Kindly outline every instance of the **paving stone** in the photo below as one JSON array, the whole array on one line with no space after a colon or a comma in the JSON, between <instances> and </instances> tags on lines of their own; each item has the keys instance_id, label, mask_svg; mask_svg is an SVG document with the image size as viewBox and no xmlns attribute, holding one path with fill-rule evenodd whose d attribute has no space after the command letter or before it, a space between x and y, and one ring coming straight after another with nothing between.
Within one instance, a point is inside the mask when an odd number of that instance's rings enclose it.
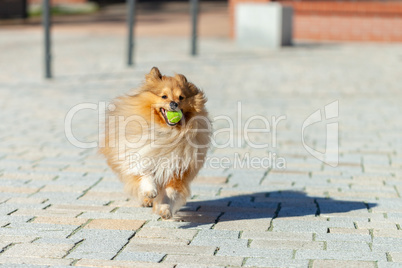
<instances>
[{"instance_id":1,"label":"paving stone","mask_svg":"<svg viewBox=\"0 0 402 268\"><path fill-rule=\"evenodd\" d=\"M394 262L398 262L402 263L402 251L398 252L391 252L389 253L391 256L392 261Z\"/></svg>"},{"instance_id":2,"label":"paving stone","mask_svg":"<svg viewBox=\"0 0 402 268\"><path fill-rule=\"evenodd\" d=\"M331 227L327 229L329 229L329 233L336 234L364 234L369 235L369 230L367 229L361 229L343 228Z\"/></svg>"},{"instance_id":3,"label":"paving stone","mask_svg":"<svg viewBox=\"0 0 402 268\"><path fill-rule=\"evenodd\" d=\"M87 267L128 267L126 268L135 267L148 267L153 268L151 267L162 268L173 268L174 266L173 264L157 263L140 262L134 261L128 261L106 260L84 259L80 259L76 264L76 266Z\"/></svg>"},{"instance_id":4,"label":"paving stone","mask_svg":"<svg viewBox=\"0 0 402 268\"><path fill-rule=\"evenodd\" d=\"M88 211L108 212L109 212L115 209L115 207L106 206L102 205L103 206L93 205L89 205L61 204L54 204L56 205L52 205L48 210L76 210L81 212Z\"/></svg>"},{"instance_id":5,"label":"paving stone","mask_svg":"<svg viewBox=\"0 0 402 268\"><path fill-rule=\"evenodd\" d=\"M1 206L4 208L8 208L29 209L43 209L47 206L44 204L32 204L28 203L20 204L12 204L6 203ZM11 215L16 212L11 212L13 213L9 213L7 214Z\"/></svg>"},{"instance_id":6,"label":"paving stone","mask_svg":"<svg viewBox=\"0 0 402 268\"><path fill-rule=\"evenodd\" d=\"M121 230L99 229L95 229L83 228L76 232L71 236L71 238L75 238L90 239L96 240L100 239L111 240L126 240L126 241L136 233L134 231L126 230Z\"/></svg>"},{"instance_id":7,"label":"paving stone","mask_svg":"<svg viewBox=\"0 0 402 268\"><path fill-rule=\"evenodd\" d=\"M202 238L218 240L221 239L239 239L240 237L240 233L239 231L223 230L212 229L209 229L205 230L200 230L195 238Z\"/></svg>"},{"instance_id":8,"label":"paving stone","mask_svg":"<svg viewBox=\"0 0 402 268\"><path fill-rule=\"evenodd\" d=\"M301 208L290 206L292 207L283 207L279 212L278 216L281 217L292 217L300 215L315 215L317 209L315 205L314 205L310 207L305 207Z\"/></svg>"},{"instance_id":9,"label":"paving stone","mask_svg":"<svg viewBox=\"0 0 402 268\"><path fill-rule=\"evenodd\" d=\"M346 226L332 226L335 227L345 227L350 228L352 227L348 227L352 222L356 222L358 221L363 222L367 222L373 220L384 220L384 214L374 213L369 213L365 214L357 215L342 213L343 214L337 213L333 213L335 214L320 214L320 217L323 217L335 222L341 223L343 222L347 224Z\"/></svg>"},{"instance_id":10,"label":"paving stone","mask_svg":"<svg viewBox=\"0 0 402 268\"><path fill-rule=\"evenodd\" d=\"M269 204L263 203L253 203L249 204L249 208L246 203L242 203L242 206L236 206L232 203L231 202L231 206L202 206L197 209L197 212L201 213L206 212L210 213L211 212L219 212L219 214L213 214L217 217L222 213L234 213L255 214L264 214L273 215L276 210L277 204L276 204L275 208L271 208ZM206 213L202 215L208 215Z\"/></svg>"},{"instance_id":11,"label":"paving stone","mask_svg":"<svg viewBox=\"0 0 402 268\"><path fill-rule=\"evenodd\" d=\"M0 235L0 241L2 241L2 243L8 243L6 244L15 243L26 243L31 242L37 238L37 236L32 236L14 235Z\"/></svg>"},{"instance_id":12,"label":"paving stone","mask_svg":"<svg viewBox=\"0 0 402 268\"><path fill-rule=\"evenodd\" d=\"M36 265L40 267L47 266L68 266L74 261L71 259L66 259L44 258L32 257L18 256L14 257L0 256L0 264L4 264L6 268L7 267L12 267L12 264L14 264L18 267L20 267L24 264L29 264L27 265L32 267L32 266Z\"/></svg>"},{"instance_id":13,"label":"paving stone","mask_svg":"<svg viewBox=\"0 0 402 268\"><path fill-rule=\"evenodd\" d=\"M203 230L207 230L212 228L215 224L216 223L210 223L208 220L206 223L198 222L194 222L188 221L190 222L170 220L172 221L150 221L145 225L148 227L170 228L179 228L188 229Z\"/></svg>"},{"instance_id":14,"label":"paving stone","mask_svg":"<svg viewBox=\"0 0 402 268\"><path fill-rule=\"evenodd\" d=\"M34 195L35 198L42 198L49 199L49 202L52 203L64 203L68 202L72 203L80 197L82 193L80 192L39 192Z\"/></svg>"},{"instance_id":15,"label":"paving stone","mask_svg":"<svg viewBox=\"0 0 402 268\"><path fill-rule=\"evenodd\" d=\"M257 248L278 249L324 249L324 242L319 242L311 241L313 242L301 241L294 241L274 240L253 240L250 245L250 248Z\"/></svg>"},{"instance_id":16,"label":"paving stone","mask_svg":"<svg viewBox=\"0 0 402 268\"><path fill-rule=\"evenodd\" d=\"M93 259L110 259L114 257L128 242L129 238L133 236L133 232L123 231L116 231L89 229L82 229L75 234L70 238L78 240L79 239L83 241L68 255L69 258L82 259L80 258Z\"/></svg>"},{"instance_id":17,"label":"paving stone","mask_svg":"<svg viewBox=\"0 0 402 268\"><path fill-rule=\"evenodd\" d=\"M112 249L109 249L111 250L105 252L104 248L99 249L100 251L98 252L96 247L93 246L91 249L84 249L76 250L69 254L68 255L67 257L73 259L83 259L104 260L109 260L113 258L113 257L117 255L118 250L112 251ZM101 241L97 241L98 244Z\"/></svg>"},{"instance_id":18,"label":"paving stone","mask_svg":"<svg viewBox=\"0 0 402 268\"><path fill-rule=\"evenodd\" d=\"M352 261L332 260L314 260L313 264L313 268L327 268L344 267L363 268L373 268L377 267L375 262L363 261Z\"/></svg>"},{"instance_id":19,"label":"paving stone","mask_svg":"<svg viewBox=\"0 0 402 268\"><path fill-rule=\"evenodd\" d=\"M154 228L144 227L136 234L136 238L150 238L154 240L167 240L173 242L184 242L185 244L189 244L190 242L197 233L197 231L195 230L178 229L174 229Z\"/></svg>"},{"instance_id":20,"label":"paving stone","mask_svg":"<svg viewBox=\"0 0 402 268\"><path fill-rule=\"evenodd\" d=\"M43 204L48 200L43 198L42 198L24 197L15 197L7 200L7 203L10 204Z\"/></svg>"},{"instance_id":21,"label":"paving stone","mask_svg":"<svg viewBox=\"0 0 402 268\"><path fill-rule=\"evenodd\" d=\"M87 222L87 220L85 219L81 219L65 217L35 217L33 221L34 223L45 224L51 224L70 225L76 225L78 226L83 224Z\"/></svg>"},{"instance_id":22,"label":"paving stone","mask_svg":"<svg viewBox=\"0 0 402 268\"><path fill-rule=\"evenodd\" d=\"M188 264L179 264L175 265L175 268L187 268L185 267L192 268L222 268L226 267L223 265L219 265L203 264L192 264L186 263ZM234 267L236 266L231 266Z\"/></svg>"},{"instance_id":23,"label":"paving stone","mask_svg":"<svg viewBox=\"0 0 402 268\"><path fill-rule=\"evenodd\" d=\"M182 246L184 245L177 245L173 243L169 245L165 244L149 244L151 243L146 244L138 243L138 245L134 239L126 246L125 251L130 252L153 252L165 254L178 254L191 255L212 256L216 250L216 246L206 246L188 245Z\"/></svg>"},{"instance_id":24,"label":"paving stone","mask_svg":"<svg viewBox=\"0 0 402 268\"><path fill-rule=\"evenodd\" d=\"M244 172L240 172L236 170L237 171L232 173L229 179L229 184L233 185L246 186L251 187L249 186L254 186L258 187L259 186L261 181L263 180L265 172L264 170L258 171L255 170L251 171Z\"/></svg>"},{"instance_id":25,"label":"paving stone","mask_svg":"<svg viewBox=\"0 0 402 268\"><path fill-rule=\"evenodd\" d=\"M95 192L94 191L90 191L86 193L81 199L86 200L101 200L108 201L113 200L113 201L117 200L118 201L123 201L127 199L127 195L121 192L107 192L107 193L99 191Z\"/></svg>"},{"instance_id":26,"label":"paving stone","mask_svg":"<svg viewBox=\"0 0 402 268\"><path fill-rule=\"evenodd\" d=\"M194 179L193 183L196 184L225 184L228 179L226 176L198 176Z\"/></svg>"},{"instance_id":27,"label":"paving stone","mask_svg":"<svg viewBox=\"0 0 402 268\"><path fill-rule=\"evenodd\" d=\"M342 228L356 228L355 224L355 220L351 218L347 217L330 217L326 220L328 220L328 226L329 228L333 227Z\"/></svg>"},{"instance_id":28,"label":"paving stone","mask_svg":"<svg viewBox=\"0 0 402 268\"><path fill-rule=\"evenodd\" d=\"M227 239L218 237L202 236L197 236L197 237L192 240L194 241L191 241L191 245L209 246L213 247L217 247L235 249L239 250L247 248L248 242L248 240L242 239Z\"/></svg>"},{"instance_id":29,"label":"paving stone","mask_svg":"<svg viewBox=\"0 0 402 268\"><path fill-rule=\"evenodd\" d=\"M37 238L32 242L35 244L49 244L60 245L58 244L65 245L71 245L71 249L72 248L77 244L83 240L78 238L78 239L63 238L57 239L59 238L41 237L43 238Z\"/></svg>"},{"instance_id":30,"label":"paving stone","mask_svg":"<svg viewBox=\"0 0 402 268\"><path fill-rule=\"evenodd\" d=\"M391 213L387 213L387 217L392 220L393 219L397 220L401 220L402 218L402 213L401 213L389 212Z\"/></svg>"},{"instance_id":31,"label":"paving stone","mask_svg":"<svg viewBox=\"0 0 402 268\"><path fill-rule=\"evenodd\" d=\"M188 241L178 240L174 240L155 238L141 238L135 237L130 240L135 244L158 244L170 246L180 245L184 246L188 245L189 242Z\"/></svg>"},{"instance_id":32,"label":"paving stone","mask_svg":"<svg viewBox=\"0 0 402 268\"><path fill-rule=\"evenodd\" d=\"M385 253L370 252L364 253L360 251L334 251L312 250L297 250L295 257L295 259L319 259L326 260L324 259L331 260L348 260L369 261L385 261L386 257Z\"/></svg>"},{"instance_id":33,"label":"paving stone","mask_svg":"<svg viewBox=\"0 0 402 268\"><path fill-rule=\"evenodd\" d=\"M376 237L387 237L402 238L402 231L400 230L384 229L385 230L379 229L375 229L377 230L373 230L373 236Z\"/></svg>"},{"instance_id":34,"label":"paving stone","mask_svg":"<svg viewBox=\"0 0 402 268\"><path fill-rule=\"evenodd\" d=\"M375 251L381 251L385 252L394 251L402 251L402 244L401 244L397 242L373 242L372 246L372 250Z\"/></svg>"},{"instance_id":35,"label":"paving stone","mask_svg":"<svg viewBox=\"0 0 402 268\"><path fill-rule=\"evenodd\" d=\"M18 236L23 235L31 237L33 236L40 237L57 237L59 238L66 237L76 228L75 226L61 225L54 225L50 224L46 225L41 225L33 223L26 223L22 224L15 224L8 226L4 228L0 228L0 236L4 235L9 236Z\"/></svg>"},{"instance_id":36,"label":"paving stone","mask_svg":"<svg viewBox=\"0 0 402 268\"><path fill-rule=\"evenodd\" d=\"M157 263L161 261L165 255L166 254L161 253L145 252L126 252L122 251L114 260L123 261L129 261L148 262L152 262Z\"/></svg>"},{"instance_id":37,"label":"paving stone","mask_svg":"<svg viewBox=\"0 0 402 268\"><path fill-rule=\"evenodd\" d=\"M299 220L301 221L293 220L287 220L275 219L273 222L273 231L278 232L305 232L312 233L310 232L321 233L326 233L328 228L328 223L325 221L319 221L315 220L309 221Z\"/></svg>"},{"instance_id":38,"label":"paving stone","mask_svg":"<svg viewBox=\"0 0 402 268\"><path fill-rule=\"evenodd\" d=\"M356 222L357 227L360 229L377 229L375 230L382 229L386 229L397 230L397 228L396 224L390 222L382 221L376 221L374 222Z\"/></svg>"},{"instance_id":39,"label":"paving stone","mask_svg":"<svg viewBox=\"0 0 402 268\"><path fill-rule=\"evenodd\" d=\"M194 191L198 193L200 195L215 196L219 195L220 192L222 187L219 185L211 185L199 184L195 184L193 185L192 186L192 191Z\"/></svg>"},{"instance_id":40,"label":"paving stone","mask_svg":"<svg viewBox=\"0 0 402 268\"><path fill-rule=\"evenodd\" d=\"M21 179L25 181L34 180L41 180L50 181L57 177L59 175L57 174L35 173L31 172L23 172L20 171L16 172L4 172L2 176L3 177L13 179Z\"/></svg>"},{"instance_id":41,"label":"paving stone","mask_svg":"<svg viewBox=\"0 0 402 268\"><path fill-rule=\"evenodd\" d=\"M244 267L308 267L309 260L294 260L290 259L290 260L283 259L263 258L248 258L245 263Z\"/></svg>"},{"instance_id":42,"label":"paving stone","mask_svg":"<svg viewBox=\"0 0 402 268\"><path fill-rule=\"evenodd\" d=\"M180 211L175 214L175 215L173 219L176 221L186 222L197 223L210 224L214 224L218 218L220 216L221 212L217 212L191 211Z\"/></svg>"},{"instance_id":43,"label":"paving stone","mask_svg":"<svg viewBox=\"0 0 402 268\"><path fill-rule=\"evenodd\" d=\"M401 242L402 240L402 238L398 237L382 237L376 236L378 237L373 237L373 244L389 243L393 243L397 244Z\"/></svg>"},{"instance_id":44,"label":"paving stone","mask_svg":"<svg viewBox=\"0 0 402 268\"><path fill-rule=\"evenodd\" d=\"M271 220L269 215L257 213L226 213L219 218L219 222L215 225L214 229L229 230L241 230L262 231L266 231L269 227Z\"/></svg>"},{"instance_id":45,"label":"paving stone","mask_svg":"<svg viewBox=\"0 0 402 268\"><path fill-rule=\"evenodd\" d=\"M371 242L372 240L371 236L367 234L352 234L326 233L318 233L315 238L316 241L341 241L360 242Z\"/></svg>"},{"instance_id":46,"label":"paving stone","mask_svg":"<svg viewBox=\"0 0 402 268\"><path fill-rule=\"evenodd\" d=\"M43 258L61 258L66 255L68 251L72 248L70 244L34 244L16 244L9 248L3 253L1 257L14 257L14 258L22 256L30 257Z\"/></svg>"},{"instance_id":47,"label":"paving stone","mask_svg":"<svg viewBox=\"0 0 402 268\"><path fill-rule=\"evenodd\" d=\"M133 220L113 219L94 219L88 224L84 226L84 228L93 229L103 229L124 230L136 230L140 228L145 222L146 221L137 220Z\"/></svg>"},{"instance_id":48,"label":"paving stone","mask_svg":"<svg viewBox=\"0 0 402 268\"><path fill-rule=\"evenodd\" d=\"M77 193L82 194L85 189L84 187L80 186L75 186L57 185L45 185L40 191L41 193L54 192L60 193L58 192L67 193Z\"/></svg>"},{"instance_id":49,"label":"paving stone","mask_svg":"<svg viewBox=\"0 0 402 268\"><path fill-rule=\"evenodd\" d=\"M82 213L75 210L46 210L40 209L42 210L36 209L19 209L14 213L12 213L16 216L34 216L53 217L62 217L73 218L77 216Z\"/></svg>"},{"instance_id":50,"label":"paving stone","mask_svg":"<svg viewBox=\"0 0 402 268\"><path fill-rule=\"evenodd\" d=\"M241 220L223 221L219 222L215 225L215 229L224 230L245 230L249 231L250 230L259 231L263 231L268 229L270 220L267 218L268 219L250 220Z\"/></svg>"},{"instance_id":51,"label":"paving stone","mask_svg":"<svg viewBox=\"0 0 402 268\"><path fill-rule=\"evenodd\" d=\"M113 213L98 212L94 212L88 211L90 212L85 212L79 215L78 218L87 219L98 219L103 220L101 219L128 220L139 220L137 221L145 220L143 221L152 220L156 220L161 217L157 215L147 212L139 214L133 213L134 214L128 213L117 213L119 212Z\"/></svg>"},{"instance_id":52,"label":"paving stone","mask_svg":"<svg viewBox=\"0 0 402 268\"><path fill-rule=\"evenodd\" d=\"M17 216L12 215L8 216L0 216L0 221L3 222L3 226L10 224L13 224L24 223L32 219L32 217L30 216Z\"/></svg>"},{"instance_id":53,"label":"paving stone","mask_svg":"<svg viewBox=\"0 0 402 268\"><path fill-rule=\"evenodd\" d=\"M382 261L380 262L381 261L377 262L377 267L380 268L396 268L400 267L400 263L394 262L386 262Z\"/></svg>"},{"instance_id":54,"label":"paving stone","mask_svg":"<svg viewBox=\"0 0 402 268\"><path fill-rule=\"evenodd\" d=\"M337 251L347 250L359 252L370 252L371 250L368 244L369 243L359 242L353 242L335 241L327 241L326 244L326 249L329 250L339 250Z\"/></svg>"},{"instance_id":55,"label":"paving stone","mask_svg":"<svg viewBox=\"0 0 402 268\"><path fill-rule=\"evenodd\" d=\"M258 248L250 248L228 247L221 247L217 253L216 255L219 256L231 256L254 257L276 258L291 259L293 255L293 250L289 249L280 249Z\"/></svg>"},{"instance_id":56,"label":"paving stone","mask_svg":"<svg viewBox=\"0 0 402 268\"><path fill-rule=\"evenodd\" d=\"M243 261L243 257L231 257L215 256L211 256L207 258L200 256L178 255L168 255L164 261L164 263L177 263L181 264L194 263L210 265L215 265L236 266L241 266Z\"/></svg>"},{"instance_id":57,"label":"paving stone","mask_svg":"<svg viewBox=\"0 0 402 268\"><path fill-rule=\"evenodd\" d=\"M313 233L309 233L287 232L255 232L245 231L241 234L241 238L246 239L251 239L256 240L254 239L274 240L297 241L312 241L313 237Z\"/></svg>"}]
</instances>

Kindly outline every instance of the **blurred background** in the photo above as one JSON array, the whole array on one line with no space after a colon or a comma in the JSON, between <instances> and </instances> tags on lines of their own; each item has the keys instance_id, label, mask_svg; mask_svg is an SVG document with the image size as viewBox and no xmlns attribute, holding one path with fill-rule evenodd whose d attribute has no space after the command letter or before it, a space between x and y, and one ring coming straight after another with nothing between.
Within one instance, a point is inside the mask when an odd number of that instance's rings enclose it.
<instances>
[{"instance_id":1,"label":"blurred background","mask_svg":"<svg viewBox=\"0 0 402 268\"><path fill-rule=\"evenodd\" d=\"M294 7L293 36L295 40L367 41L396 42L402 42L402 2L398 0L282 0L275 1L262 0L202 0L200 5L199 36L235 38L235 7L240 3L253 3L278 2L284 5ZM53 0L52 7L53 21L54 25L63 29L83 30L83 26L92 31L103 31L107 29L117 32L125 33L126 5L125 0ZM137 0L136 35L167 35L184 36L190 34L189 1L167 0ZM36 27L40 26L41 0L0 0L0 27Z\"/></svg>"}]
</instances>

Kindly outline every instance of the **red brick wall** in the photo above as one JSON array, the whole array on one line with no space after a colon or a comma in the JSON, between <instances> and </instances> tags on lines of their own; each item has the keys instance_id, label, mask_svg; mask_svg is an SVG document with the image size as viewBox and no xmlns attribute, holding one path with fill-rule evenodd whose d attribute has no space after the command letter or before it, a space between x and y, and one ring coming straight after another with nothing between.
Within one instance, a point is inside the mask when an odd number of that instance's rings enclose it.
<instances>
[{"instance_id":1,"label":"red brick wall","mask_svg":"<svg viewBox=\"0 0 402 268\"><path fill-rule=\"evenodd\" d=\"M294 39L355 41L374 41L397 42L402 42L402 2L396 2L373 1L345 2L337 2L321 0L311 1L299 1L295 2L287 0L279 2L285 5L293 6L295 14L294 19ZM231 36L235 37L234 28L234 7L237 2L257 2L251 0L247 1L239 0L230 0L232 6L229 5L231 9ZM258 2L268 2L267 0L263 1L259 0Z\"/></svg>"},{"instance_id":2,"label":"red brick wall","mask_svg":"<svg viewBox=\"0 0 402 268\"><path fill-rule=\"evenodd\" d=\"M294 38L297 39L313 40L354 41L361 41L402 42L402 18L388 17L370 17L352 16L348 17L336 15L325 16L319 15L296 15L294 19Z\"/></svg>"}]
</instances>

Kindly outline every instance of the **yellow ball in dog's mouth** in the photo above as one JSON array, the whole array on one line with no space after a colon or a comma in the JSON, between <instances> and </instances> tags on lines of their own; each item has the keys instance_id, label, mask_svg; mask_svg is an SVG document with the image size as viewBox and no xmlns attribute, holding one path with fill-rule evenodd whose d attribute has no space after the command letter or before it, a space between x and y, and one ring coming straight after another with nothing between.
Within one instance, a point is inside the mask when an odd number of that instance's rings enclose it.
<instances>
[{"instance_id":1,"label":"yellow ball in dog's mouth","mask_svg":"<svg viewBox=\"0 0 402 268\"><path fill-rule=\"evenodd\" d=\"M168 120L170 123L174 123L174 124L179 122L181 119L183 115L181 111L167 111L166 114L166 116Z\"/></svg>"}]
</instances>

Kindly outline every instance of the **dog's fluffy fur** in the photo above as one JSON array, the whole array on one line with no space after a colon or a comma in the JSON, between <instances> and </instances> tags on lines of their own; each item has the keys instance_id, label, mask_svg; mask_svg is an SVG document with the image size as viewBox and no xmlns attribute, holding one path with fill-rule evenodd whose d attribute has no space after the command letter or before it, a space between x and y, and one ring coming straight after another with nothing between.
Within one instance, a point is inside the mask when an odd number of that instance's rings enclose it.
<instances>
[{"instance_id":1,"label":"dog's fluffy fur","mask_svg":"<svg viewBox=\"0 0 402 268\"><path fill-rule=\"evenodd\" d=\"M210 121L205 107L206 99L204 93L193 84L187 81L186 77L178 73L174 77L162 76L158 68L154 67L145 77L145 81L141 87L126 95L115 99L106 117L105 136L105 145L99 150L106 158L111 169L118 174L128 192L134 196L144 206L153 206L154 211L165 219L171 218L180 207L185 204L187 198L190 194L189 184L195 177L204 163L206 154L209 147L211 131ZM170 123L166 116L166 111L177 111L182 110L183 118L176 124Z\"/></svg>"}]
</instances>

